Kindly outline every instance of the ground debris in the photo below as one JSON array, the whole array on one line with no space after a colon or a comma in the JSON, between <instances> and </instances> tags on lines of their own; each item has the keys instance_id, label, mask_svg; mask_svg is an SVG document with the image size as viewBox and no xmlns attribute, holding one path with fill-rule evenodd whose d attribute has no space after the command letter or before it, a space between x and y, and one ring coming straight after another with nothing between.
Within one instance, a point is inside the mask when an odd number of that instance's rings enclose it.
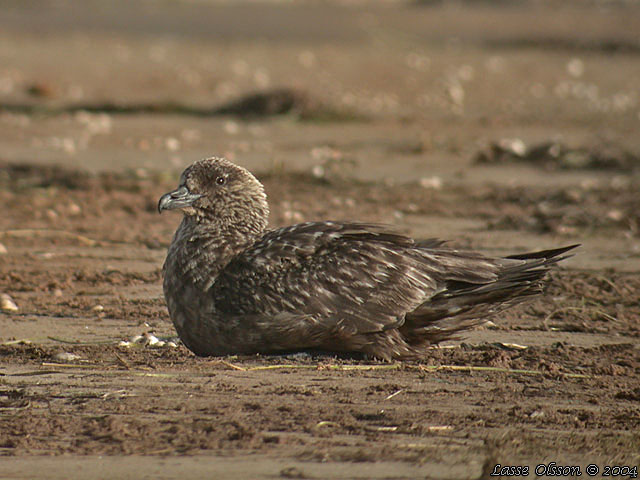
<instances>
[{"instance_id":1,"label":"ground debris","mask_svg":"<svg viewBox=\"0 0 640 480\"><path fill-rule=\"evenodd\" d=\"M595 147L572 147L560 142L550 141L527 145L522 139L502 139L496 142L492 142L486 149L475 154L474 163L479 164L499 164L513 162L521 162L535 165L547 170L574 170L589 169L628 172L640 169L640 155L616 145L606 145Z\"/></svg>"},{"instance_id":2,"label":"ground debris","mask_svg":"<svg viewBox=\"0 0 640 480\"><path fill-rule=\"evenodd\" d=\"M299 89L281 87L250 93L213 109L212 114L217 115L235 115L241 117L267 117L286 114L294 115L303 120L316 121L334 121L363 119L364 115L334 107L328 103L315 98L307 92Z\"/></svg>"},{"instance_id":3,"label":"ground debris","mask_svg":"<svg viewBox=\"0 0 640 480\"><path fill-rule=\"evenodd\" d=\"M81 359L81 356L77 354L68 352L62 352L54 354L51 358L55 361L60 362L73 362L77 360Z\"/></svg>"},{"instance_id":4,"label":"ground debris","mask_svg":"<svg viewBox=\"0 0 640 480\"><path fill-rule=\"evenodd\" d=\"M7 313L13 313L18 311L19 309L17 305L13 300L8 294L2 293L4 294L0 294L0 310L1 310Z\"/></svg>"}]
</instances>

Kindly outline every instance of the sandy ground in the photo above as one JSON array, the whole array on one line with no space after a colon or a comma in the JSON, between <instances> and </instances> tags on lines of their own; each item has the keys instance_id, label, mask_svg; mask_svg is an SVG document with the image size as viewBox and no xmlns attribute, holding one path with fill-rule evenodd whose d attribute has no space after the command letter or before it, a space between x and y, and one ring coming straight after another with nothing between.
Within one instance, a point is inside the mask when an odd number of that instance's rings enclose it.
<instances>
[{"instance_id":1,"label":"sandy ground","mask_svg":"<svg viewBox=\"0 0 640 480\"><path fill-rule=\"evenodd\" d=\"M532 479L539 464L585 466L597 464L601 478L607 466L640 464L640 194L640 91L640 8L629 2L522 2L381 2L367 8L358 2L301 4L188 2L0 2L0 293L9 295L19 310L0 312L0 478L395 478L488 479L496 464L529 466ZM220 153L253 170L265 184L272 207L272 225L331 218L384 222L417 237L439 237L495 255L577 243L583 246L553 274L546 295L504 313L485 326L437 349L425 363L383 363L313 355L198 359L177 342L161 294L161 265L179 215L156 215L157 197L175 186L179 172L192 160ZM166 344L149 345L150 334Z\"/></svg>"}]
</instances>

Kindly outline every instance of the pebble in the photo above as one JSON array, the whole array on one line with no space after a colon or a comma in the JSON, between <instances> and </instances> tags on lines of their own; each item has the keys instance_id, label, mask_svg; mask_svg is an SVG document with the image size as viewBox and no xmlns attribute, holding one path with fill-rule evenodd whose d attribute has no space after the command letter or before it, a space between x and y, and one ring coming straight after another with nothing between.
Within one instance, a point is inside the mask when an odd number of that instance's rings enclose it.
<instances>
[{"instance_id":1,"label":"pebble","mask_svg":"<svg viewBox=\"0 0 640 480\"><path fill-rule=\"evenodd\" d=\"M96 305L91 309L94 313L95 312L99 313L104 311L104 306L100 305Z\"/></svg>"},{"instance_id":2,"label":"pebble","mask_svg":"<svg viewBox=\"0 0 640 480\"><path fill-rule=\"evenodd\" d=\"M150 333L146 333L142 335L136 335L132 337L127 341L120 341L117 345L124 347L130 347L137 344L143 345L151 347L156 348L166 347L177 348L178 344L172 340L162 340Z\"/></svg>"},{"instance_id":3,"label":"pebble","mask_svg":"<svg viewBox=\"0 0 640 480\"><path fill-rule=\"evenodd\" d=\"M165 139L165 146L167 150L174 152L179 150L181 146L180 142L177 138L171 137L169 137Z\"/></svg>"},{"instance_id":4,"label":"pebble","mask_svg":"<svg viewBox=\"0 0 640 480\"><path fill-rule=\"evenodd\" d=\"M145 334L146 338L146 344L151 347L158 348L163 347L166 345L166 341L158 339L155 335L149 334Z\"/></svg>"},{"instance_id":5,"label":"pebble","mask_svg":"<svg viewBox=\"0 0 640 480\"><path fill-rule=\"evenodd\" d=\"M526 144L522 139L516 138L503 138L497 143L502 149L510 152L519 157L522 157L526 155L528 151L528 148Z\"/></svg>"},{"instance_id":6,"label":"pebble","mask_svg":"<svg viewBox=\"0 0 640 480\"><path fill-rule=\"evenodd\" d=\"M582 76L584 74L585 68L584 62L578 58L572 58L567 64L566 68L568 73L573 77L577 78Z\"/></svg>"},{"instance_id":7,"label":"pebble","mask_svg":"<svg viewBox=\"0 0 640 480\"><path fill-rule=\"evenodd\" d=\"M617 209L613 209L608 212L606 216L607 216L607 218L613 221L619 222L620 221L624 218L624 214L621 210Z\"/></svg>"},{"instance_id":8,"label":"pebble","mask_svg":"<svg viewBox=\"0 0 640 480\"><path fill-rule=\"evenodd\" d=\"M54 355L53 355L52 359L56 361L63 362L71 362L77 360L81 358L79 355L72 353L66 352L62 352Z\"/></svg>"},{"instance_id":9,"label":"pebble","mask_svg":"<svg viewBox=\"0 0 640 480\"><path fill-rule=\"evenodd\" d=\"M0 243L0 255L3 255L8 253L8 251L4 244Z\"/></svg>"},{"instance_id":10,"label":"pebble","mask_svg":"<svg viewBox=\"0 0 640 480\"><path fill-rule=\"evenodd\" d=\"M325 174L325 170L323 166L319 165L315 165L312 169L312 176L317 179L319 179L324 178Z\"/></svg>"},{"instance_id":11,"label":"pebble","mask_svg":"<svg viewBox=\"0 0 640 480\"><path fill-rule=\"evenodd\" d=\"M223 128L226 133L232 135L238 134L240 130L240 125L236 122L232 121L228 121L224 123Z\"/></svg>"},{"instance_id":12,"label":"pebble","mask_svg":"<svg viewBox=\"0 0 640 480\"><path fill-rule=\"evenodd\" d=\"M441 190L443 183L441 178L437 176L431 177L424 177L420 179L419 183L421 187L426 189Z\"/></svg>"},{"instance_id":13,"label":"pebble","mask_svg":"<svg viewBox=\"0 0 640 480\"><path fill-rule=\"evenodd\" d=\"M82 211L80 206L75 203L70 203L68 207L68 214L71 216L75 216L80 215Z\"/></svg>"},{"instance_id":14,"label":"pebble","mask_svg":"<svg viewBox=\"0 0 640 480\"><path fill-rule=\"evenodd\" d=\"M1 294L0 297L0 309L5 312L16 312L20 309L18 307L11 297L7 294Z\"/></svg>"}]
</instances>

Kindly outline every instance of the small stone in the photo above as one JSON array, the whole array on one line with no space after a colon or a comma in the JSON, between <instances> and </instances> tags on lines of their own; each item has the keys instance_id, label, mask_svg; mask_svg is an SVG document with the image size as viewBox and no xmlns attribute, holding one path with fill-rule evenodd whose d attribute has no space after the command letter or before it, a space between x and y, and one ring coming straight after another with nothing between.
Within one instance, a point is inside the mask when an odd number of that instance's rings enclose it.
<instances>
[{"instance_id":1,"label":"small stone","mask_svg":"<svg viewBox=\"0 0 640 480\"><path fill-rule=\"evenodd\" d=\"M580 77L584 74L585 68L584 62L578 58L572 58L567 65L567 71L572 77L576 78Z\"/></svg>"},{"instance_id":2,"label":"small stone","mask_svg":"<svg viewBox=\"0 0 640 480\"><path fill-rule=\"evenodd\" d=\"M539 418L541 418L545 416L545 414L544 412L540 410L537 410L533 412L528 416L532 419Z\"/></svg>"},{"instance_id":3,"label":"small stone","mask_svg":"<svg viewBox=\"0 0 640 480\"><path fill-rule=\"evenodd\" d=\"M146 340L146 344L150 346L153 346L159 343L160 341L155 335L149 334L145 334Z\"/></svg>"},{"instance_id":4,"label":"small stone","mask_svg":"<svg viewBox=\"0 0 640 480\"><path fill-rule=\"evenodd\" d=\"M66 362L71 362L77 360L81 358L79 355L72 353L66 352L62 352L56 354L52 356L53 361Z\"/></svg>"},{"instance_id":5,"label":"small stone","mask_svg":"<svg viewBox=\"0 0 640 480\"><path fill-rule=\"evenodd\" d=\"M99 313L104 311L104 306L100 305L95 305L91 310L94 312Z\"/></svg>"},{"instance_id":6,"label":"small stone","mask_svg":"<svg viewBox=\"0 0 640 480\"><path fill-rule=\"evenodd\" d=\"M613 221L617 222L621 221L624 217L624 214L621 210L617 209L612 209L606 214L607 218Z\"/></svg>"},{"instance_id":7,"label":"small stone","mask_svg":"<svg viewBox=\"0 0 640 480\"><path fill-rule=\"evenodd\" d=\"M179 150L181 146L180 142L177 138L173 137L169 137L165 139L165 146L167 150L174 152Z\"/></svg>"},{"instance_id":8,"label":"small stone","mask_svg":"<svg viewBox=\"0 0 640 480\"><path fill-rule=\"evenodd\" d=\"M3 255L8 253L8 251L4 244L0 243L0 255Z\"/></svg>"},{"instance_id":9,"label":"small stone","mask_svg":"<svg viewBox=\"0 0 640 480\"><path fill-rule=\"evenodd\" d=\"M11 297L7 294L1 294L0 297L0 309L5 312L16 312L20 309L18 307Z\"/></svg>"},{"instance_id":10,"label":"small stone","mask_svg":"<svg viewBox=\"0 0 640 480\"><path fill-rule=\"evenodd\" d=\"M75 153L77 149L76 144L76 143L73 138L63 138L62 141L61 146L62 150L66 153L71 154Z\"/></svg>"},{"instance_id":11,"label":"small stone","mask_svg":"<svg viewBox=\"0 0 640 480\"><path fill-rule=\"evenodd\" d=\"M524 157L527 153L528 149L527 146L523 140L518 138L504 138L499 141L499 147L519 157Z\"/></svg>"},{"instance_id":12,"label":"small stone","mask_svg":"<svg viewBox=\"0 0 640 480\"><path fill-rule=\"evenodd\" d=\"M436 175L432 177L424 177L420 179L419 183L421 187L427 189L440 190L442 187L442 179Z\"/></svg>"},{"instance_id":13,"label":"small stone","mask_svg":"<svg viewBox=\"0 0 640 480\"><path fill-rule=\"evenodd\" d=\"M240 130L240 126L237 122L233 121L228 121L224 123L223 128L226 133L232 135L238 134Z\"/></svg>"},{"instance_id":14,"label":"small stone","mask_svg":"<svg viewBox=\"0 0 640 480\"><path fill-rule=\"evenodd\" d=\"M319 165L315 165L312 169L312 176L315 178L319 179L324 178L325 174L325 170L323 166Z\"/></svg>"},{"instance_id":15,"label":"small stone","mask_svg":"<svg viewBox=\"0 0 640 480\"><path fill-rule=\"evenodd\" d=\"M71 216L76 216L80 214L81 212L82 211L80 206L75 203L70 203L68 207L68 214Z\"/></svg>"},{"instance_id":16,"label":"small stone","mask_svg":"<svg viewBox=\"0 0 640 480\"><path fill-rule=\"evenodd\" d=\"M419 207L417 204L413 203L408 203L405 208L405 211L409 213L415 213L419 211Z\"/></svg>"}]
</instances>

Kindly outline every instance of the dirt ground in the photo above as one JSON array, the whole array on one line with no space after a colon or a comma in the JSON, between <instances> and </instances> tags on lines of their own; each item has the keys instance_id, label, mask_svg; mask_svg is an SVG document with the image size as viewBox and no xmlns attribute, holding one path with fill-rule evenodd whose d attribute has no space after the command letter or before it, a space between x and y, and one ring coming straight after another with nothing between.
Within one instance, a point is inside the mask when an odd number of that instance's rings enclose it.
<instances>
[{"instance_id":1,"label":"dirt ground","mask_svg":"<svg viewBox=\"0 0 640 480\"><path fill-rule=\"evenodd\" d=\"M539 465L579 466L585 478L587 464L597 465L600 479L608 466L638 467L640 460L640 128L640 8L631 2L522 2L515 2L314 2L291 4L275 2L0 2L0 294L9 295L0 314L0 478L225 478L490 479L496 465L528 466L530 478L545 477ZM156 213L158 196L175 187L179 173L191 160L222 153L255 172L269 193L274 227L305 220L344 219L383 222L419 238L438 237L495 255L579 243L583 246L554 272L545 295L503 313L458 341L441 344L424 363L385 363L318 355L197 358L178 342L161 293L161 265L180 215ZM619 470L629 479L635 470Z\"/></svg>"}]
</instances>

